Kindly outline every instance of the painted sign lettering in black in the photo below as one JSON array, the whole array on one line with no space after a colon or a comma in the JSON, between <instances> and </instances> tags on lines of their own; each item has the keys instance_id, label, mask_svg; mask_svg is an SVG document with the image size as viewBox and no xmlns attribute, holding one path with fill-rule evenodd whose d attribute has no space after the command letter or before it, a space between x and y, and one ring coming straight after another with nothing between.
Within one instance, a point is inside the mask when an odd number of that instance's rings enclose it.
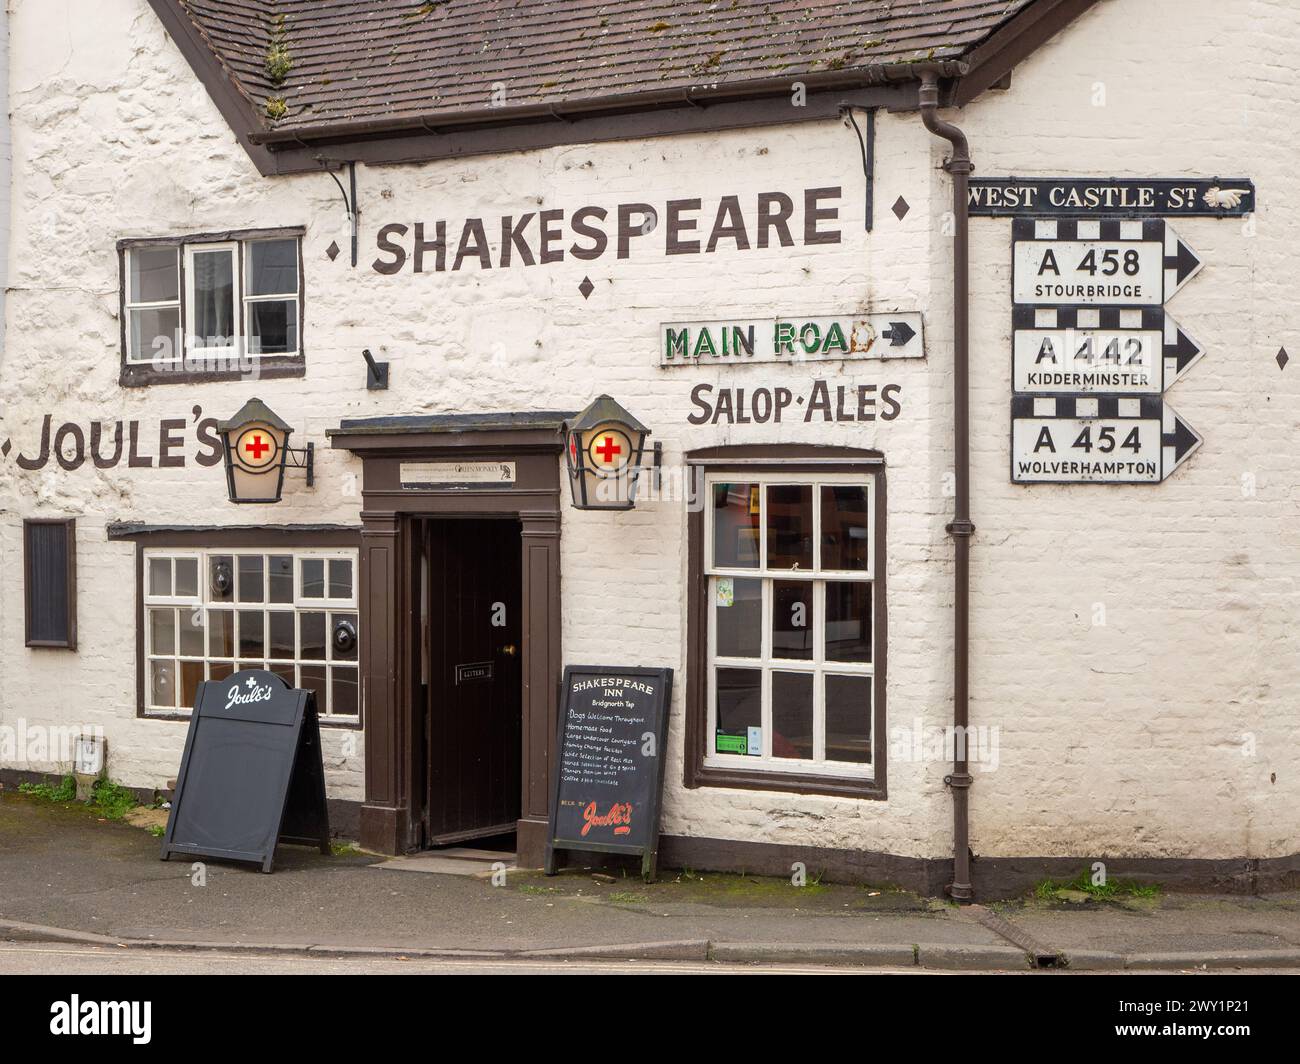
<instances>
[{"instance_id":1,"label":"painted sign lettering in black","mask_svg":"<svg viewBox=\"0 0 1300 1064\"><path fill-rule=\"evenodd\" d=\"M1255 212L1255 187L1251 180L1243 178L1177 178L1155 179L993 177L970 180L969 207L971 216L996 217L1086 216L1135 217L1231 217Z\"/></svg>"},{"instance_id":2,"label":"painted sign lettering in black","mask_svg":"<svg viewBox=\"0 0 1300 1064\"><path fill-rule=\"evenodd\" d=\"M643 876L653 878L656 866L667 715L671 699L672 669L571 666L565 668L558 747L559 758L553 790L546 855L546 873L555 873L555 849L594 851L641 855Z\"/></svg>"},{"instance_id":3,"label":"painted sign lettering in black","mask_svg":"<svg viewBox=\"0 0 1300 1064\"><path fill-rule=\"evenodd\" d=\"M317 712L313 692L290 688L279 676L264 670L243 670L225 680L201 682L190 723L161 854L163 860L176 853L260 863L264 872L271 872L277 842L319 846L321 854L329 854L329 832Z\"/></svg>"}]
</instances>

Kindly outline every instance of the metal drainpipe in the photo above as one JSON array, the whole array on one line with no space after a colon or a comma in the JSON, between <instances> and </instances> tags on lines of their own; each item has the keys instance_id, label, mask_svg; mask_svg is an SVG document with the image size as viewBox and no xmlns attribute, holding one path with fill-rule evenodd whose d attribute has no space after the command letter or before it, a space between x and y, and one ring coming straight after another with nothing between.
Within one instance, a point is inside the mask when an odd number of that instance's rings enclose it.
<instances>
[{"instance_id":1,"label":"metal drainpipe","mask_svg":"<svg viewBox=\"0 0 1300 1064\"><path fill-rule=\"evenodd\" d=\"M971 900L973 893L970 870L968 791L971 785L965 739L969 716L969 565L970 539L976 529L970 518L969 451L969 308L968 179L973 168L966 136L959 128L938 118L940 70L923 70L919 99L921 117L927 130L952 144L952 154L944 168L952 175L955 217L953 286L954 290L954 321L953 424L954 436L955 508L953 520L945 528L953 540L955 556L953 714L955 737L953 770L944 780L952 790L954 822L954 871L948 893L956 900Z\"/></svg>"}]
</instances>

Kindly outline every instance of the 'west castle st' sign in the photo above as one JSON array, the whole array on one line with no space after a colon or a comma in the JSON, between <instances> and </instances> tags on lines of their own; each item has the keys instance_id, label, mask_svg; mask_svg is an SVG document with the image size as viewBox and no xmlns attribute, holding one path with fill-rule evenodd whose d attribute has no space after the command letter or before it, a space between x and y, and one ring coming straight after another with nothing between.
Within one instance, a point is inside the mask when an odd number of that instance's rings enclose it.
<instances>
[{"instance_id":1,"label":"'west castle st' sign","mask_svg":"<svg viewBox=\"0 0 1300 1064\"><path fill-rule=\"evenodd\" d=\"M1255 209L1255 186L1249 179L1191 178L1035 178L997 177L970 180L969 209L973 217L1058 217L1075 216L1150 217L1219 217L1251 214Z\"/></svg>"}]
</instances>

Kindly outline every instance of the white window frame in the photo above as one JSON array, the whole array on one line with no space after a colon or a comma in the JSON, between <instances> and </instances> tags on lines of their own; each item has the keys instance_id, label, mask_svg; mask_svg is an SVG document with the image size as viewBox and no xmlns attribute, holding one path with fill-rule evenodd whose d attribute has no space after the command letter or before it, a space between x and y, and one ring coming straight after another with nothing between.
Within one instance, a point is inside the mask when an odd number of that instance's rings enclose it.
<instances>
[{"instance_id":1,"label":"white window frame","mask_svg":"<svg viewBox=\"0 0 1300 1064\"><path fill-rule=\"evenodd\" d=\"M142 712L146 716L189 716L193 707L152 705L151 662L158 657L179 663L202 661L205 680L212 678L212 664L239 664L238 631L233 633L234 647L230 657L210 653L208 615L214 611L261 610L264 618L263 639L267 638L266 612L270 611L294 613L294 680L300 680L302 665L326 668L326 698L316 707L322 724L359 725L362 713L361 652L359 635L355 658L337 659L332 656L330 614L347 612L359 616L359 550L344 548L304 548L269 546L256 548L150 548L143 550L141 655L143 664ZM293 602L273 603L269 601L269 575L263 565L263 599L259 602L240 602L238 598L238 557L292 556L293 560ZM156 656L152 642L151 608L192 609L203 613L203 657L180 654L180 632L176 631L176 650ZM198 563L198 595L176 596L174 564L171 596L152 595L149 584L151 559L194 558ZM301 637L301 614L308 612L326 612L325 658L305 659L297 655ZM356 670L358 709L354 714L331 713L333 696L332 669L337 666ZM212 599L208 574L213 557L232 557L235 580L230 601ZM352 592L351 598L328 598L329 561L346 560L351 564ZM303 596L302 560L321 559L325 565L325 597L316 598ZM287 664L288 660L265 657L255 667L265 667L267 662ZM179 671L175 679L179 701Z\"/></svg>"},{"instance_id":2,"label":"white window frame","mask_svg":"<svg viewBox=\"0 0 1300 1064\"><path fill-rule=\"evenodd\" d=\"M301 352L301 322L299 318L302 278L301 247L298 237L270 236L245 239L241 243L240 270L247 270L252 257L246 252L250 244L280 241L291 241L294 247L295 259L295 287L293 292L257 295L244 295L241 307L243 335L246 348L252 333L250 318L250 305L259 302L291 302L294 307L296 344L292 351L261 353L245 352L252 358L294 358Z\"/></svg>"},{"instance_id":3,"label":"white window frame","mask_svg":"<svg viewBox=\"0 0 1300 1064\"><path fill-rule=\"evenodd\" d=\"M128 364L151 364L157 361L167 363L178 362L183 356L183 352L177 353L170 359L155 359L153 352L135 352L132 346L132 311L175 308L177 312L178 326L182 333L182 346L184 346L184 304L185 295L181 281L181 245L142 245L126 249L125 275L123 279L125 320L124 325ZM134 257L139 251L157 251L170 248L175 255L177 274L177 296L176 300L154 301L132 301L131 280Z\"/></svg>"},{"instance_id":4,"label":"white window frame","mask_svg":"<svg viewBox=\"0 0 1300 1064\"><path fill-rule=\"evenodd\" d=\"M212 359L231 359L243 355L242 312L242 280L243 260L240 241L183 243L185 271L185 312L184 327L186 352L195 358ZM209 254L228 250L232 259L232 294L231 321L234 331L230 344L223 346L197 346L194 330L195 280L194 258L196 254Z\"/></svg>"},{"instance_id":5,"label":"white window frame","mask_svg":"<svg viewBox=\"0 0 1300 1064\"><path fill-rule=\"evenodd\" d=\"M303 276L301 236L295 231L289 234L272 232L226 240L178 239L174 241L144 241L124 247L122 294L125 364L129 366L153 365L166 366L182 365L187 357L204 360L227 361L237 356L241 359L298 359L302 356L303 325L301 311ZM196 347L192 330L195 317L193 255L218 250L232 250L234 261L232 324L234 332L233 343L222 347ZM292 241L295 255L295 287L292 293L257 295L246 295L247 246L270 241ZM140 302L131 300L131 268L134 256L141 251L169 249L175 253L178 276L178 298L173 301ZM296 345L290 351L253 353L248 351L250 303L292 301L296 323ZM180 347L168 358L156 357L152 350L136 351L132 343L131 311L176 308L181 336Z\"/></svg>"},{"instance_id":6,"label":"white window frame","mask_svg":"<svg viewBox=\"0 0 1300 1064\"><path fill-rule=\"evenodd\" d=\"M875 707L881 693L876 689L876 648L874 643L883 604L879 601L876 567L877 477L871 473L799 472L753 472L737 469L705 473L704 548L708 624L706 664L707 686L704 767L763 771L777 774L815 776L875 780ZM868 496L869 546L866 571L821 570L821 489L823 485L867 486ZM873 757L869 764L825 760L825 678L828 674L871 677L871 704L867 709ZM771 485L812 485L814 569L808 571L767 568L767 489ZM717 699L717 670L723 668L761 670L762 755L716 753ZM727 568L714 565L715 531L712 498L714 483L763 485L760 495L758 566L750 568ZM869 664L825 660L825 582L861 582L871 586L872 660ZM775 758L772 754L772 672L813 673L814 759ZM730 578L761 581L762 592L760 657L754 659L717 656L717 580ZM812 618L814 649L812 660L774 657L772 639L773 582L778 581L810 581L814 589Z\"/></svg>"}]
</instances>

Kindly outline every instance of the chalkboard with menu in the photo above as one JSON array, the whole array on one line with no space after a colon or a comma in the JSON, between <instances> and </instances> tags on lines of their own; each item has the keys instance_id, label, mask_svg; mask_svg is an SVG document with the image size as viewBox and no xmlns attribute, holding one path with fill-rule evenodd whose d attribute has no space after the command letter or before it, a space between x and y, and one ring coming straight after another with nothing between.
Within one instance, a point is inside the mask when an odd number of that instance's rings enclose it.
<instances>
[{"instance_id":1,"label":"chalkboard with menu","mask_svg":"<svg viewBox=\"0 0 1300 1064\"><path fill-rule=\"evenodd\" d=\"M546 851L546 874L554 874L556 849L608 852L641 856L643 876L652 879L656 868L667 718L671 700L672 670L613 666L569 666L565 668L555 774Z\"/></svg>"}]
</instances>

